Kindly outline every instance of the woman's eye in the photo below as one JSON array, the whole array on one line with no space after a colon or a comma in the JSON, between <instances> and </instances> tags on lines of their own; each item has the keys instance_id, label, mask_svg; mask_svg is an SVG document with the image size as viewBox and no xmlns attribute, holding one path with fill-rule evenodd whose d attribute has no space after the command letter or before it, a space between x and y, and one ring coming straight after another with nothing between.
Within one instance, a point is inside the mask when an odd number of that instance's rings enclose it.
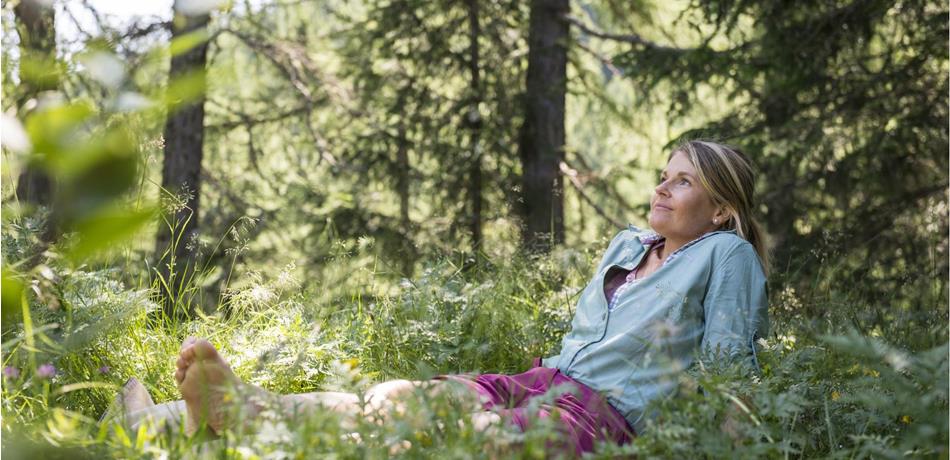
<instances>
[{"instance_id":1,"label":"woman's eye","mask_svg":"<svg viewBox=\"0 0 950 460\"><path fill-rule=\"evenodd\" d=\"M690 184L689 180L684 178L685 179L681 179L680 184L690 185L688 184Z\"/></svg>"}]
</instances>

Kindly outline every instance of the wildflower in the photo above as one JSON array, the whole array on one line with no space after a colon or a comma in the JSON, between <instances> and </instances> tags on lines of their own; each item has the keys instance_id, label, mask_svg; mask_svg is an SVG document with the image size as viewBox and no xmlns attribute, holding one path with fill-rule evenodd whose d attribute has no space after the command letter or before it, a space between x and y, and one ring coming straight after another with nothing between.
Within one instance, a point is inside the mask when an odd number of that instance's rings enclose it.
<instances>
[{"instance_id":1,"label":"wildflower","mask_svg":"<svg viewBox=\"0 0 950 460\"><path fill-rule=\"evenodd\" d=\"M884 360L890 365L897 371L899 372L908 366L909 363L907 358L902 353L894 352L890 352L885 355Z\"/></svg>"},{"instance_id":2,"label":"wildflower","mask_svg":"<svg viewBox=\"0 0 950 460\"><path fill-rule=\"evenodd\" d=\"M7 379L14 379L18 378L20 374L20 370L17 368L9 366L3 368L3 377Z\"/></svg>"},{"instance_id":3,"label":"wildflower","mask_svg":"<svg viewBox=\"0 0 950 460\"><path fill-rule=\"evenodd\" d=\"M352 358L342 361L347 365L349 369L356 369L359 365L359 359L355 358Z\"/></svg>"},{"instance_id":4,"label":"wildflower","mask_svg":"<svg viewBox=\"0 0 950 460\"><path fill-rule=\"evenodd\" d=\"M832 401L836 401L840 398L840 394L838 391L834 391L831 393L831 397Z\"/></svg>"},{"instance_id":5,"label":"wildflower","mask_svg":"<svg viewBox=\"0 0 950 460\"><path fill-rule=\"evenodd\" d=\"M100 367L97 370L99 374L107 374L111 371L111 367L107 365L104 365Z\"/></svg>"},{"instance_id":6,"label":"wildflower","mask_svg":"<svg viewBox=\"0 0 950 460\"><path fill-rule=\"evenodd\" d=\"M51 378L56 375L57 370L51 363L47 363L42 365L37 369L36 374L38 377L46 379Z\"/></svg>"},{"instance_id":7,"label":"wildflower","mask_svg":"<svg viewBox=\"0 0 950 460\"><path fill-rule=\"evenodd\" d=\"M901 423L906 424L910 424L912 420L910 416L908 415L903 415L900 419Z\"/></svg>"}]
</instances>

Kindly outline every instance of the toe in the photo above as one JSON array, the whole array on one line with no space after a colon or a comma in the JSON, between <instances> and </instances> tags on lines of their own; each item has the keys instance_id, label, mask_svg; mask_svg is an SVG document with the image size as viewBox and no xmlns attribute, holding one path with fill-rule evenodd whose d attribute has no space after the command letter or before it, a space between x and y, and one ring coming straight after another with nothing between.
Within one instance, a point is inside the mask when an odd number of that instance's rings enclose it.
<instances>
[{"instance_id":1,"label":"toe","mask_svg":"<svg viewBox=\"0 0 950 460\"><path fill-rule=\"evenodd\" d=\"M193 360L193 356L186 357L182 355L179 355L179 357L176 362L176 367L179 369L187 369Z\"/></svg>"},{"instance_id":2,"label":"toe","mask_svg":"<svg viewBox=\"0 0 950 460\"><path fill-rule=\"evenodd\" d=\"M193 349L189 348L182 351L176 362L176 369L175 373L176 379L181 383L194 360L194 354Z\"/></svg>"},{"instance_id":3,"label":"toe","mask_svg":"<svg viewBox=\"0 0 950 460\"><path fill-rule=\"evenodd\" d=\"M178 359L176 363L177 367L182 368L187 368L198 358L195 343L183 348L180 352Z\"/></svg>"},{"instance_id":4,"label":"toe","mask_svg":"<svg viewBox=\"0 0 950 460\"><path fill-rule=\"evenodd\" d=\"M208 341L204 339L198 339L190 349L193 353L194 359L205 360L221 360L221 358L214 346Z\"/></svg>"},{"instance_id":5,"label":"toe","mask_svg":"<svg viewBox=\"0 0 950 460\"><path fill-rule=\"evenodd\" d=\"M183 342L181 348L182 351L187 348L194 344L198 339L199 338L192 336L188 336Z\"/></svg>"}]
</instances>

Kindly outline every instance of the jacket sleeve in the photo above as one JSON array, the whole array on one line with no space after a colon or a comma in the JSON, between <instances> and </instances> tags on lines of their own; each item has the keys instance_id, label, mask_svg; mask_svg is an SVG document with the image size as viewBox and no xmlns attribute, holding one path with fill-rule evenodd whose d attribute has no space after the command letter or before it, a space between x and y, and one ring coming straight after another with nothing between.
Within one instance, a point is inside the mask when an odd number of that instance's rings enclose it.
<instances>
[{"instance_id":1,"label":"jacket sleeve","mask_svg":"<svg viewBox=\"0 0 950 460\"><path fill-rule=\"evenodd\" d=\"M755 338L767 336L769 326L766 279L757 256L751 244L743 242L729 251L722 261L714 265L703 303L704 315L704 330L701 346L701 352L704 357L715 359L725 359L745 365L757 371L758 363L755 354Z\"/></svg>"}]
</instances>

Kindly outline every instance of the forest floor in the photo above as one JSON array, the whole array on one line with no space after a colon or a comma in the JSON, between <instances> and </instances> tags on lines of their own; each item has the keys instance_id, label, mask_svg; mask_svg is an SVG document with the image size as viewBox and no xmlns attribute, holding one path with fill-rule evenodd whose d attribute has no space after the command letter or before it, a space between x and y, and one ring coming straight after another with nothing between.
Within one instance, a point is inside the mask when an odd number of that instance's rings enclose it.
<instances>
[{"instance_id":1,"label":"forest floor","mask_svg":"<svg viewBox=\"0 0 950 460\"><path fill-rule=\"evenodd\" d=\"M526 433L509 430L488 435L472 430L465 407L450 398L411 398L410 409L383 426L365 420L349 427L330 411L316 411L286 419L267 409L255 422L227 431L215 441L166 432L147 425L132 433L117 423L97 423L123 383L133 375L143 382L157 403L180 398L172 375L180 344L186 336L208 337L243 380L274 392L345 391L361 394L372 384L394 378L425 379L437 374L467 372L519 372L533 356L552 355L569 325L577 294L586 282L595 252L564 250L540 259L495 261L471 269L450 258L431 260L415 279L399 279L385 273L363 273L353 285L330 286L300 281L292 265L270 280L259 276L239 289L226 289L215 311L176 323L164 316L147 287L117 268L68 268L53 261L39 268L23 313L12 323L4 310L3 451L13 459L63 455L69 458L388 458L394 454L410 458L550 458L545 445L559 436L551 423L539 423ZM761 374L750 378L737 369L696 366L681 375L675 397L658 401L647 430L626 446L599 445L595 457L636 456L640 458L947 458L948 364L946 326L934 321L924 326L908 311L867 332L853 326L871 310L890 307L856 302L832 292L798 292L787 286L772 286L772 333L759 343ZM936 318L945 317L946 305L934 305Z\"/></svg>"}]
</instances>

